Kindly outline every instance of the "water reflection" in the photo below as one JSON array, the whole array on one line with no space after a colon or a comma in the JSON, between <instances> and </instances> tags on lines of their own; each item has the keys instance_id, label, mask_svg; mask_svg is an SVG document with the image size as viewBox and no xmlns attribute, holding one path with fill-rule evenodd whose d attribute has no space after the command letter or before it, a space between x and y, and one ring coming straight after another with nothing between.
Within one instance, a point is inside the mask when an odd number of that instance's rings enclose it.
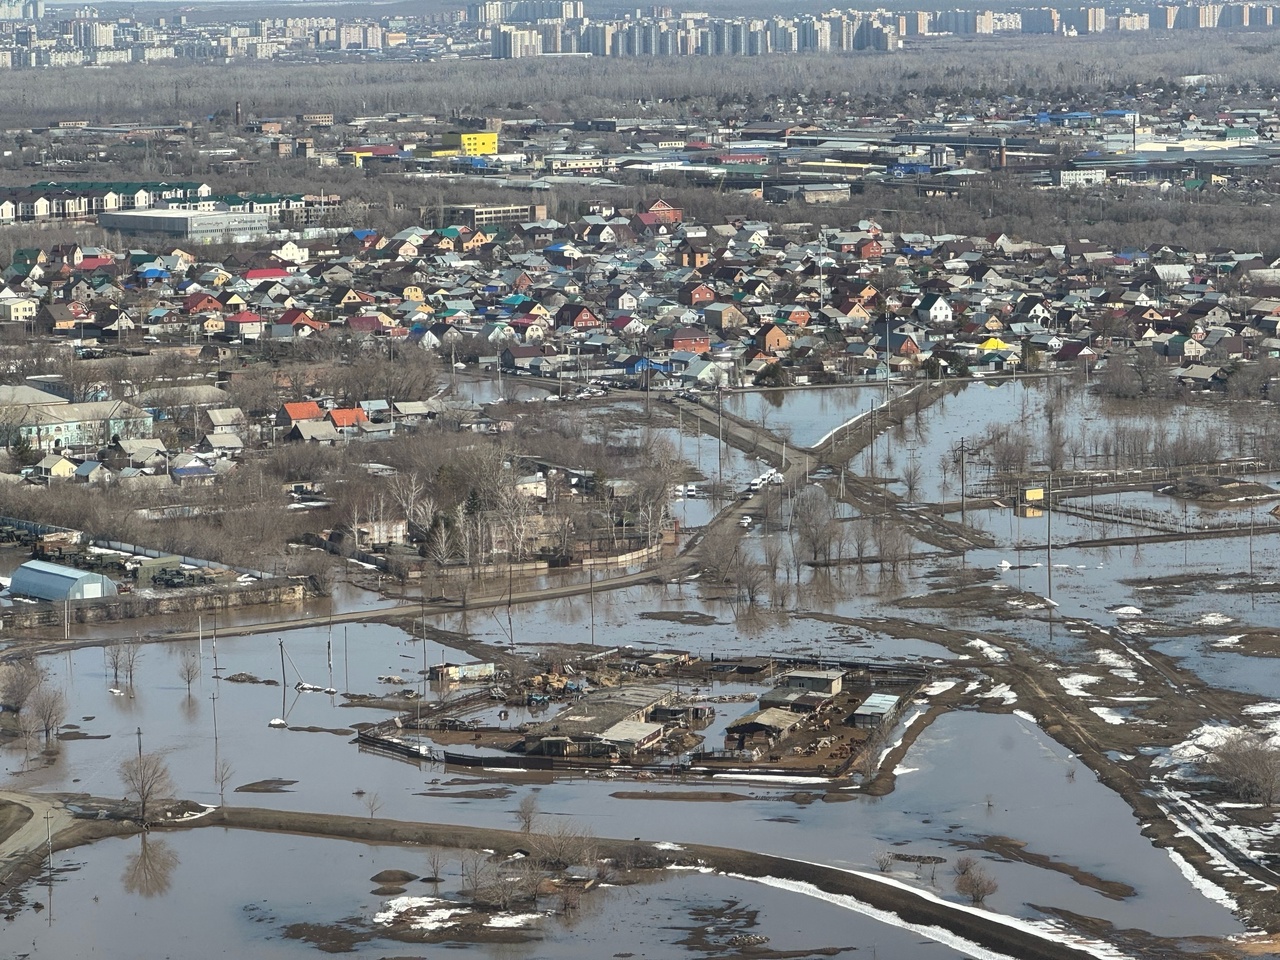
<instances>
[{"instance_id":1,"label":"water reflection","mask_svg":"<svg viewBox=\"0 0 1280 960\"><path fill-rule=\"evenodd\" d=\"M145 832L138 836L140 846L136 852L127 857L121 879L125 892L150 898L167 895L171 886L174 872L180 862L178 854L165 840L152 837Z\"/></svg>"}]
</instances>

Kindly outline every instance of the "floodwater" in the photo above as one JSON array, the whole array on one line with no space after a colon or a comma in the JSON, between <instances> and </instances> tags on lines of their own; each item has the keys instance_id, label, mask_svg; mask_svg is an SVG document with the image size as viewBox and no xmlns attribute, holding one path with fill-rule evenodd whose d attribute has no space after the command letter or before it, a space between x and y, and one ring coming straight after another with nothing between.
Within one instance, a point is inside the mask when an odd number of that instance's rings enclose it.
<instances>
[{"instance_id":1,"label":"floodwater","mask_svg":"<svg viewBox=\"0 0 1280 960\"><path fill-rule=\"evenodd\" d=\"M988 904L999 911L1032 918L1044 916L1035 905L1064 909L1169 936L1234 932L1239 928L1226 911L1200 896L1164 855L1143 839L1127 806L1083 769L1068 783L1063 749L1016 715L947 714L924 733L903 763L897 792L881 800L793 803L786 796L811 787L690 778L679 783L568 777L545 783L545 776L518 774L495 782L535 786L547 818L570 817L602 835L740 846L745 835L760 852L866 870L881 847L953 858L957 843L971 844L996 834L1024 841L1030 850L1134 886L1138 895L1126 901L1111 901L1060 873L1022 864L992 863L1002 889ZM17 752L5 751L6 783L20 789L79 791L120 797L119 764L136 750L136 731L141 728L144 748L163 753L182 796L211 805L219 800L213 773L220 758L235 768L226 798L230 803L355 815L365 808L356 790L379 794L382 817L511 828L517 796L466 797L475 785L495 785L492 778L360 752L348 734L269 729L267 721L282 715L292 726L334 728L385 717L381 711L339 706L339 698L260 685L210 681L207 672L189 698L176 673L182 643L147 646L131 691L115 696L101 649L88 649L44 659L55 683L74 676L69 719L94 739L68 741L54 766L23 773ZM334 632L332 684L374 691L377 676L421 670L423 645L388 626L368 625ZM287 677L324 685L331 683L325 630L284 633ZM240 671L279 677L279 646L269 636L220 640L217 652L224 674ZM709 789L732 790L746 798L730 804L613 797L618 790L651 790L679 794ZM235 786L267 779L296 780L281 793L235 793ZM717 724L750 711L751 703L719 704ZM426 660L456 659L456 652L428 642ZM929 878L901 877L927 887ZM988 809L987 793L999 802Z\"/></svg>"},{"instance_id":2,"label":"floodwater","mask_svg":"<svg viewBox=\"0 0 1280 960\"><path fill-rule=\"evenodd\" d=\"M55 856L54 883L29 885L27 896L45 907L40 912L28 905L5 925L5 942L34 958L88 956L115 958L178 956L191 960L249 956L269 960L318 956L317 947L283 935L290 924L330 924L349 919L360 929L372 929L371 918L385 907L386 898L372 894L369 877L388 869L430 873L423 849L205 827L100 842ZM569 917L547 915L531 928L536 940L525 944L483 944L456 942L422 948L378 937L354 945L352 955L367 957L442 953L508 960L593 960L625 950L635 956L721 956L734 935L762 935L771 949L802 952L826 947L867 948L874 944L882 955L957 960L966 954L829 902L743 880L693 871L664 871L635 885L601 888L584 896L579 912ZM406 890L409 896L456 897L462 884L456 852L448 851L441 885L412 881ZM695 933L705 934L705 948L686 942ZM539 910L551 914L556 904L544 900Z\"/></svg>"},{"instance_id":3,"label":"floodwater","mask_svg":"<svg viewBox=\"0 0 1280 960\"><path fill-rule=\"evenodd\" d=\"M793 656L816 655L852 660L948 657L947 649L924 640L887 638L815 616L830 613L835 607L842 617L885 613L884 600L872 591L875 581L860 583L852 571L844 571L839 586L825 579L802 589L786 610L772 610L766 605L750 610L747 605L703 598L700 583L646 584L595 593L594 598L577 596L523 604L513 610L511 627L517 648L534 655L545 644L593 643L602 649L624 646L685 649L706 659L777 654ZM509 643L505 608L446 615L437 621L444 627L502 647Z\"/></svg>"},{"instance_id":4,"label":"floodwater","mask_svg":"<svg viewBox=\"0 0 1280 960\"><path fill-rule=\"evenodd\" d=\"M771 390L728 393L723 397L724 410L740 418L758 423L798 447L812 447L833 430L882 403L885 398L884 385L882 381L875 384L845 386L800 390ZM896 380L890 389L898 393L905 388Z\"/></svg>"},{"instance_id":5,"label":"floodwater","mask_svg":"<svg viewBox=\"0 0 1280 960\"><path fill-rule=\"evenodd\" d=\"M214 681L212 640L147 645L132 684L112 676L101 648L43 658L52 682L66 688L79 739L64 741L56 764L29 769L13 747L0 754L3 781L14 788L121 795L118 766L142 744L164 755L181 796L211 804L220 800L213 774L220 759L235 768L226 799L237 804L347 814L364 812L358 791L379 794L381 817L510 828L520 795L536 789L545 822L570 818L604 836L740 847L852 869L871 870L880 850L951 858L1003 836L1060 869L988 857L1000 889L987 903L995 911L1040 921L1061 910L1168 937L1231 935L1243 926L1185 879L1167 855L1143 838L1128 806L1025 717L962 712L945 715L922 734L900 765L895 793L875 801L847 789L825 797L825 785L691 778L677 782L461 771L369 754L352 745L352 724L386 719L385 711L346 706L339 696L292 690L295 680L367 694L402 689L377 678L395 674L432 700L418 673L431 663L471 657L382 624L294 629L276 636L225 637L218 642L218 672L287 680L284 687ZM1280 661L1245 658L1216 643L1253 625L1275 621L1277 594L1214 588L1269 578L1280 561L1280 536L1114 548L1046 547L1050 520L988 509L969 513L999 544L958 559L916 562L894 581L850 570L813 574L756 607L718 598L698 582L637 586L514 607L471 611L428 618L432 625L536 656L546 643L687 650L706 658L773 654L861 659L951 659L945 648L922 639L897 640L841 622L839 618L901 616L896 599L929 590L933 572L964 564L992 572L998 588L1053 597L1056 610L1025 617L1011 604L1008 617L926 606L907 615L941 626L1010 631L1067 661L1084 657L1077 620L1153 635L1152 642L1213 683L1273 697L1280 686ZM124 888L119 877L134 841L107 841L74 854L82 869L60 875L46 916L25 911L10 925L14 944L34 940L33 955L66 956L91 941L106 955L139 955L129 931L155 929L148 947L180 942L221 955L301 956L315 949L279 937L284 923L369 915L380 906L363 879L386 867L404 867L404 850L204 829L164 838L179 858L168 893L145 897ZM670 955L686 932L688 906L738 901L762 908L771 949L817 949L811 931L842 930L838 944L876 942L887 955L952 957L954 952L824 903L725 878L678 874L665 884L611 891L574 926L546 923L538 946L469 946L493 957L595 957L624 943L635 954ZM1052 386L1040 381L972 384L931 407L895 438L894 463L919 460L926 474L917 500L957 496L954 472L942 466L958 439L980 437L988 423L1039 417ZM882 398L875 388L842 388L771 395L737 394L725 400L798 444L816 439ZM670 441L703 477L741 486L764 469L748 456L678 426L668 414L639 429ZM392 606L400 602L343 582L332 600L308 602L302 613ZM1054 543L1142 530L1058 513L1052 520ZM950 874L899 866L893 878L951 897ZM1089 430L1099 418L1077 395L1063 406L1069 436ZM1133 887L1131 897L1111 899L1068 874L1073 868ZM706 524L715 505L694 497L676 504L676 515L688 528ZM1171 593L1146 584L1173 573L1220 578ZM182 652L200 654L203 674L189 692L177 677ZM708 743L752 703L720 703ZM295 781L278 793L236 793L236 786L272 779ZM239 611L219 624L250 625L281 613L266 609ZM1122 508L1169 509L1148 493L1120 498ZM697 802L689 796L711 789L740 795L734 802ZM1218 414L1187 406L1174 415L1197 422ZM591 576L580 571L532 581L544 585ZM744 684L705 689L706 696L742 693ZM480 706L469 714L494 723L498 707ZM208 876L243 876L243 884L210 884ZM761 541L754 528L743 542L755 557ZM382 943L360 946L361 955L387 955ZM503 722L515 726L532 716L517 708ZM1154 637L1164 626L1187 633L1172 640ZM82 628L86 636L107 636L110 626ZM300 730L271 729L275 717ZM507 789L471 796L478 786ZM494 383L468 386L479 396Z\"/></svg>"}]
</instances>

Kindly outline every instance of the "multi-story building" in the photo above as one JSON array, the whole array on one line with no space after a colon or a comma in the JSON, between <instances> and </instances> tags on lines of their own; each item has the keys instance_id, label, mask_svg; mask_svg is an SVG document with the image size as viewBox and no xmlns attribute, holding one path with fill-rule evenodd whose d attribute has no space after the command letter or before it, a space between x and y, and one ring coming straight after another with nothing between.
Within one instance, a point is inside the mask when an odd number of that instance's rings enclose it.
<instances>
[{"instance_id":1,"label":"multi-story building","mask_svg":"<svg viewBox=\"0 0 1280 960\"><path fill-rule=\"evenodd\" d=\"M540 56L543 52L541 34L536 30L524 29L503 25L494 29L492 36L492 59L514 59Z\"/></svg>"},{"instance_id":2,"label":"multi-story building","mask_svg":"<svg viewBox=\"0 0 1280 960\"><path fill-rule=\"evenodd\" d=\"M1055 34L1061 31L1061 20L1058 10L1050 7L1022 10L1022 32L1032 34Z\"/></svg>"}]
</instances>

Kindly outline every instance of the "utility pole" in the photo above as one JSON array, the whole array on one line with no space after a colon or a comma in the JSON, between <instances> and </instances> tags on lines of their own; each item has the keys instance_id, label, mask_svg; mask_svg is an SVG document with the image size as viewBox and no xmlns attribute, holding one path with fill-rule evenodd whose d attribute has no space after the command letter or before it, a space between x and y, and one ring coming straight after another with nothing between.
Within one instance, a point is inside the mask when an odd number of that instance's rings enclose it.
<instances>
[{"instance_id":1,"label":"utility pole","mask_svg":"<svg viewBox=\"0 0 1280 960\"><path fill-rule=\"evenodd\" d=\"M1053 599L1052 594L1053 546L1052 535L1052 470L1049 470L1046 490L1047 546L1047 598L1049 602L1049 615L1052 620Z\"/></svg>"},{"instance_id":2,"label":"utility pole","mask_svg":"<svg viewBox=\"0 0 1280 960\"><path fill-rule=\"evenodd\" d=\"M139 725L136 730L136 734L138 747L138 757L139 763L141 763L142 757L142 733Z\"/></svg>"},{"instance_id":3,"label":"utility pole","mask_svg":"<svg viewBox=\"0 0 1280 960\"><path fill-rule=\"evenodd\" d=\"M961 494L961 503L962 525L967 525L967 491L966 460L967 450L965 438L961 438L959 445L960 453L960 467L962 491Z\"/></svg>"},{"instance_id":4,"label":"utility pole","mask_svg":"<svg viewBox=\"0 0 1280 960\"><path fill-rule=\"evenodd\" d=\"M723 485L723 392L717 387L717 413L718 435L718 469L719 471L718 482Z\"/></svg>"}]
</instances>

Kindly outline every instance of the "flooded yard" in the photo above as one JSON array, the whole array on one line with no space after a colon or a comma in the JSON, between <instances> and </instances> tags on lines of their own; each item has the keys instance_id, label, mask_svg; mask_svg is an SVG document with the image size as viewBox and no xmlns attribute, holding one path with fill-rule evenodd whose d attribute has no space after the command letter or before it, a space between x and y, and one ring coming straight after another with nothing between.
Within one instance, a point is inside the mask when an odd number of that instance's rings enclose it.
<instances>
[{"instance_id":1,"label":"flooded yard","mask_svg":"<svg viewBox=\"0 0 1280 960\"><path fill-rule=\"evenodd\" d=\"M79 957L90 942L95 956L110 958L181 956L187 960L208 960L230 956L288 960L323 955L317 945L297 938L303 930L322 940L326 926L368 939L324 941L348 947L343 953L370 958L422 953L532 960L549 957L588 960L617 954L621 945L636 956L722 956L735 938L765 938L769 949L807 953L826 948L863 952L874 944L883 955L959 960L969 954L822 900L740 879L691 871L650 871L632 885L607 887L587 893L576 913L563 917L549 898L520 929L530 942L476 942L463 935L429 947L399 944L381 935L373 918L387 907L388 896L371 893L370 877L386 869L428 873L425 849L206 827L139 838L109 839L55 858L54 883L29 886L26 905L3 927L6 943L28 945L31 957ZM413 896L456 898L463 883L458 851L445 851L442 883L412 882L406 891ZM236 882L211 883L209 877L236 878Z\"/></svg>"}]
</instances>

